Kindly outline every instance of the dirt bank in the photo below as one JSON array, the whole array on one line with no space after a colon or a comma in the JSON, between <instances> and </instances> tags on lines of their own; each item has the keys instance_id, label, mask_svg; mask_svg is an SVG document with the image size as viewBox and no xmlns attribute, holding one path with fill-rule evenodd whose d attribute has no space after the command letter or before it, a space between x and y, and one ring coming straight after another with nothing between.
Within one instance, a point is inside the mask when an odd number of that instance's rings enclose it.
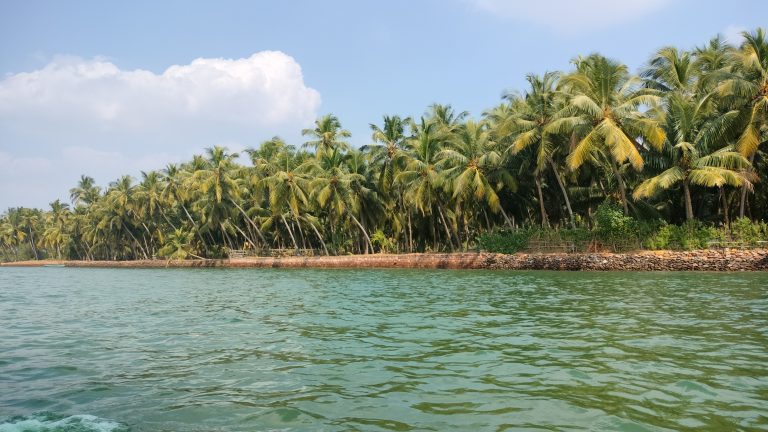
<instances>
[{"instance_id":1,"label":"dirt bank","mask_svg":"<svg viewBox=\"0 0 768 432\"><path fill-rule=\"evenodd\" d=\"M739 250L726 249L722 250L676 251L648 251L618 254L609 253L549 254L518 254L508 255L488 253L412 254L386 254L325 257L260 257L225 260L198 260L176 261L154 260L119 261L29 261L0 264L0 266L30 266L63 265L68 267L139 268L185 268L208 267L247 268L414 268L437 269L484 269L599 270L603 271L622 270L683 271L768 271L768 249Z\"/></svg>"}]
</instances>

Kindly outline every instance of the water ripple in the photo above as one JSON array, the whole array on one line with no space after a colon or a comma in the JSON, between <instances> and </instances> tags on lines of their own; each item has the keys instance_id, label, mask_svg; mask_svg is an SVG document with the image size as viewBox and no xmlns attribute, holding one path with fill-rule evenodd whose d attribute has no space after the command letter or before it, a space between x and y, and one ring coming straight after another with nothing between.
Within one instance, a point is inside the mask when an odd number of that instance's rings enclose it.
<instances>
[{"instance_id":1,"label":"water ripple","mask_svg":"<svg viewBox=\"0 0 768 432\"><path fill-rule=\"evenodd\" d=\"M16 416L16 423L46 419L94 419L138 431L233 431L278 430L303 431L589 430L660 431L685 430L767 430L768 418L768 273L597 273L347 270L194 270L0 269L0 275L0 418Z\"/></svg>"}]
</instances>

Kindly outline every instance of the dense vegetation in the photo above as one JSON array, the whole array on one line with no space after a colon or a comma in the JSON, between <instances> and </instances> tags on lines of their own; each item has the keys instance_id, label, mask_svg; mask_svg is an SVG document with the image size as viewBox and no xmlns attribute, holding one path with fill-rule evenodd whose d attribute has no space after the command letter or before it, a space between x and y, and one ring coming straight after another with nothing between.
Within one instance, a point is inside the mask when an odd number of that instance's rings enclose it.
<instances>
[{"instance_id":1,"label":"dense vegetation","mask_svg":"<svg viewBox=\"0 0 768 432\"><path fill-rule=\"evenodd\" d=\"M583 238L607 230L596 209L604 202L614 202L619 214L605 213L620 224L617 236L643 238L648 247L668 247L708 228L727 235L735 217L741 230L764 232L765 225L752 224L768 215L765 144L768 140L768 43L763 29L745 33L741 47L730 46L718 37L691 51L666 46L653 54L638 76L630 73L625 65L597 54L573 59L573 71L528 75L525 92L504 94L502 103L475 120L447 105L434 105L419 119L385 116L381 125L371 125L373 143L356 150L344 140L350 136L336 117L327 114L302 133L309 138L300 148L275 138L239 155L217 146L185 163L143 173L137 184L130 176L121 177L103 190L85 175L71 191L71 206L56 199L47 210L12 208L0 217L0 250L3 258L135 259L156 256L179 258L224 256L227 249L314 249L326 254L419 251L454 251L476 247L478 239L496 242L487 234L504 228L520 237L555 230L558 236Z\"/></svg>"}]
</instances>

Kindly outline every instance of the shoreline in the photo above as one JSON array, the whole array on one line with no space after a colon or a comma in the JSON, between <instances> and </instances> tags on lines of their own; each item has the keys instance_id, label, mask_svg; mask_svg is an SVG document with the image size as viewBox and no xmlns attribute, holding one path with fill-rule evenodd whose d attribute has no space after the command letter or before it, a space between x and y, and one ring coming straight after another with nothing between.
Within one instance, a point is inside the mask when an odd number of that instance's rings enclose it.
<instances>
[{"instance_id":1,"label":"shoreline","mask_svg":"<svg viewBox=\"0 0 768 432\"><path fill-rule=\"evenodd\" d=\"M645 251L626 253L562 253L532 254L526 253L504 254L481 252L388 254L303 257L252 257L229 259L191 260L178 261L158 260L106 261L72 261L56 260L24 261L0 263L0 267L30 267L61 266L75 268L351 268L470 269L522 270L615 271L768 271L768 249L719 249L715 250L674 251Z\"/></svg>"}]
</instances>

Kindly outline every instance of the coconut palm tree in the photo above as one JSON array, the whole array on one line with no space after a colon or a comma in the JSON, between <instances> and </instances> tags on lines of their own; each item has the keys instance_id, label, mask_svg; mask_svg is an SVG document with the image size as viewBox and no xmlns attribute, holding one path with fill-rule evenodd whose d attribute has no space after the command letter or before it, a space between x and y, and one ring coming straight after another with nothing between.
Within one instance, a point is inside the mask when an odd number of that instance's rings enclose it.
<instances>
[{"instance_id":1,"label":"coconut palm tree","mask_svg":"<svg viewBox=\"0 0 768 432\"><path fill-rule=\"evenodd\" d=\"M373 247L367 231L360 221L360 208L359 193L354 189L365 180L360 174L350 172L346 164L347 155L338 148L334 148L331 152L318 152L318 159L306 161L301 168L308 174L315 177L310 184L311 191L310 196L321 211L325 212L329 218L329 226L337 238L344 221L348 218L359 228L365 240L366 245L363 249L364 253L373 252Z\"/></svg>"},{"instance_id":2,"label":"coconut palm tree","mask_svg":"<svg viewBox=\"0 0 768 432\"><path fill-rule=\"evenodd\" d=\"M635 199L649 197L661 190L669 189L678 183L682 185L686 220L694 219L690 189L691 185L714 187L751 185L748 171L749 161L726 146L738 113L734 111L719 113L712 93L705 92L707 88L699 83L706 76L697 70L694 58L689 52L680 51L673 47L664 47L652 56L647 67L642 74L647 80L647 85L665 91L666 119L666 136L670 142L668 151L671 155L671 164L661 173L644 181L638 186L633 195Z\"/></svg>"},{"instance_id":3,"label":"coconut palm tree","mask_svg":"<svg viewBox=\"0 0 768 432\"><path fill-rule=\"evenodd\" d=\"M81 175L78 185L70 190L70 199L75 206L84 205L90 205L98 199L100 195L100 188L96 186L93 178L85 175Z\"/></svg>"},{"instance_id":4,"label":"coconut palm tree","mask_svg":"<svg viewBox=\"0 0 768 432\"><path fill-rule=\"evenodd\" d=\"M752 161L760 145L768 141L768 43L764 28L759 28L752 32L741 32L744 40L740 48L733 52L733 71L726 75L727 79L723 80L717 88L718 95L723 98L725 103L739 112L742 125L736 146L737 150ZM742 190L742 195L740 205L740 217L744 217L747 192L746 185Z\"/></svg>"},{"instance_id":5,"label":"coconut palm tree","mask_svg":"<svg viewBox=\"0 0 768 432\"><path fill-rule=\"evenodd\" d=\"M630 75L625 65L596 54L583 58L576 58L576 71L561 78L560 88L569 94L568 106L549 126L550 132L573 134L579 139L567 159L568 167L574 170L601 154L607 159L618 183L620 195L625 213L629 213L625 182L620 167L626 161L637 171L642 170L644 162L640 152L649 147L660 150L666 139L658 109L641 110L642 106L657 108L661 100L656 90L639 88L639 78Z\"/></svg>"},{"instance_id":6,"label":"coconut palm tree","mask_svg":"<svg viewBox=\"0 0 768 432\"><path fill-rule=\"evenodd\" d=\"M447 135L441 126L435 122L422 117L419 123L412 122L411 126L412 136L406 143L406 160L404 169L395 178L395 182L403 188L403 199L407 207L413 208L423 217L427 218L432 229L433 243L437 247L437 238L435 227L435 220L431 217L436 210L445 230L448 243L451 243L451 235L440 195L444 180L437 166L439 153ZM412 214L409 209L407 215L408 223L409 251L414 249Z\"/></svg>"},{"instance_id":7,"label":"coconut palm tree","mask_svg":"<svg viewBox=\"0 0 768 432\"><path fill-rule=\"evenodd\" d=\"M364 146L363 150L368 152L371 156L371 164L379 168L378 181L379 190L386 193L390 193L398 168L398 164L402 161L407 138L405 134L405 127L410 122L410 118L403 118L396 116L384 116L383 121L383 128L373 124L369 124L372 131L372 139L375 144Z\"/></svg>"},{"instance_id":8,"label":"coconut palm tree","mask_svg":"<svg viewBox=\"0 0 768 432\"><path fill-rule=\"evenodd\" d=\"M310 147L314 149L318 157L325 153L329 153L336 149L340 149L344 150L349 148L349 144L342 139L352 136L350 132L342 128L341 124L337 117L331 114L328 114L315 121L315 127L310 129L302 129L302 135L315 138L305 143L305 147Z\"/></svg>"},{"instance_id":9,"label":"coconut palm tree","mask_svg":"<svg viewBox=\"0 0 768 432\"><path fill-rule=\"evenodd\" d=\"M456 202L457 206L465 211L472 208L482 209L483 216L487 218L484 205L493 213L502 213L507 218L500 204L498 193L505 187L516 191L516 183L512 176L501 166L502 158L497 149L497 145L492 139L487 124L470 120L457 130L448 148L442 150L438 155L443 177L449 181L445 183L446 188Z\"/></svg>"},{"instance_id":10,"label":"coconut palm tree","mask_svg":"<svg viewBox=\"0 0 768 432\"><path fill-rule=\"evenodd\" d=\"M530 87L521 100L522 103L515 104L515 109L501 124L501 130L508 133L512 142L506 150L514 155L530 147L535 146L535 162L534 179L539 200L542 226L549 225L542 190L542 174L547 168L551 169L563 196L570 221L573 227L574 217L569 197L555 161L554 155L563 141L563 137L549 132L550 125L562 109L563 98L557 88L557 84L560 75L556 72L547 72L542 76L529 74L526 79ZM516 93L507 93L504 98L511 101L516 101Z\"/></svg>"},{"instance_id":11,"label":"coconut palm tree","mask_svg":"<svg viewBox=\"0 0 768 432\"><path fill-rule=\"evenodd\" d=\"M45 228L43 232L42 239L44 245L49 248L53 248L56 252L56 257L61 260L63 247L70 239L68 221L70 214L68 205L57 200L50 203L51 210L46 214L45 221Z\"/></svg>"},{"instance_id":12,"label":"coconut palm tree","mask_svg":"<svg viewBox=\"0 0 768 432\"><path fill-rule=\"evenodd\" d=\"M185 187L198 191L194 204L196 211L200 213L202 218L201 230L210 234L219 233L221 242L231 249L237 249L236 245L230 235L235 235L236 228L233 224L233 204L240 199L240 186L235 175L235 160L239 155L235 153L230 153L226 147L215 146L206 150L206 157L205 164L194 172L187 180Z\"/></svg>"}]
</instances>

